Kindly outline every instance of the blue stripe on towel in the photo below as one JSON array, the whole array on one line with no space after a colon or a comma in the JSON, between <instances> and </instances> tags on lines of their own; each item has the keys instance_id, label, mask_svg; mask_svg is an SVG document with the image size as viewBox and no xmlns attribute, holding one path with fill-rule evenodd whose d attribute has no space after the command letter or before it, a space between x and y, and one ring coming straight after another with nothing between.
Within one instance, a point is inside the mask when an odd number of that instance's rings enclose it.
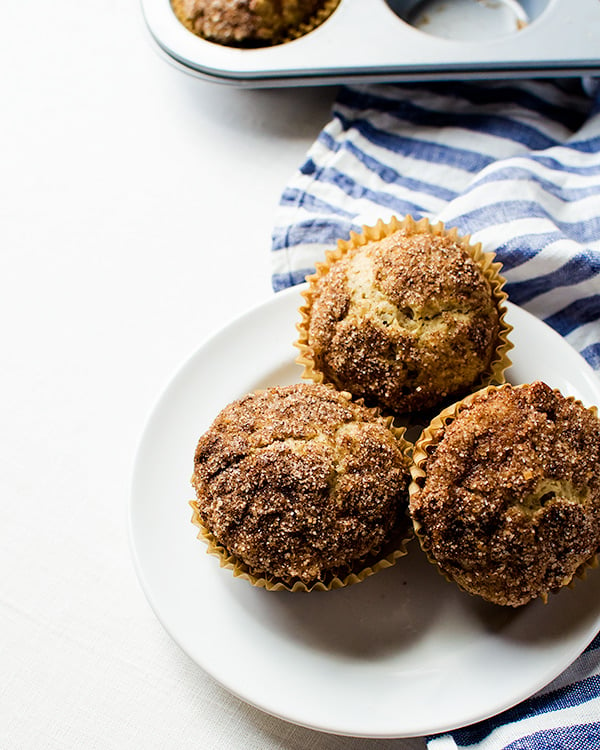
<instances>
[{"instance_id":1,"label":"blue stripe on towel","mask_svg":"<svg viewBox=\"0 0 600 750\"><path fill-rule=\"evenodd\" d=\"M417 105L408 99L397 101L371 95L363 94L359 101L362 109L368 110L377 109L385 111L388 115L416 126L426 126L432 128L459 128L514 141L530 149L540 150L549 148L560 143L557 139L548 136L529 123L491 112L481 111L464 112L460 111L429 109Z\"/></svg>"},{"instance_id":2,"label":"blue stripe on towel","mask_svg":"<svg viewBox=\"0 0 600 750\"><path fill-rule=\"evenodd\" d=\"M532 734L514 741L505 746L503 750L591 750L595 748L600 748L600 723L594 723L546 730L541 730Z\"/></svg>"},{"instance_id":3,"label":"blue stripe on towel","mask_svg":"<svg viewBox=\"0 0 600 750\"><path fill-rule=\"evenodd\" d=\"M449 166L474 174L479 172L494 160L490 157L473 150L456 147L450 147L442 143L437 143L425 136L421 138L402 135L394 135L383 129L374 126L367 119L349 120L338 113L339 118L346 131L351 126L372 145L396 154L402 155L430 163Z\"/></svg>"},{"instance_id":4,"label":"blue stripe on towel","mask_svg":"<svg viewBox=\"0 0 600 750\"><path fill-rule=\"evenodd\" d=\"M547 177L541 177L531 170L528 170L521 166L508 166L497 169L491 174L482 177L477 180L477 185L506 181L514 181L535 183L535 189L553 196L566 203L577 201L590 197L600 197L600 186L597 181L592 185L584 187L565 187L564 182L564 177L561 172L556 174L556 180L553 181Z\"/></svg>"},{"instance_id":5,"label":"blue stripe on towel","mask_svg":"<svg viewBox=\"0 0 600 750\"><path fill-rule=\"evenodd\" d=\"M335 247L339 238L347 238L351 231L360 231L360 226L349 222L335 221L333 218L329 220L317 219L305 220L289 226L276 227L273 232L272 250L285 250L301 244L326 244Z\"/></svg>"},{"instance_id":6,"label":"blue stripe on towel","mask_svg":"<svg viewBox=\"0 0 600 750\"><path fill-rule=\"evenodd\" d=\"M554 225L566 236L584 244L600 240L600 214L590 218L586 221L563 221L552 215L551 211L536 201L522 199L520 200L503 200L483 206L479 206L467 212L458 215L464 231L475 232L490 226L520 219L530 219L534 218L543 219Z\"/></svg>"},{"instance_id":7,"label":"blue stripe on towel","mask_svg":"<svg viewBox=\"0 0 600 750\"><path fill-rule=\"evenodd\" d=\"M372 173L383 182L390 184L396 184L401 185L403 189L428 194L445 201L449 201L456 197L456 191L448 189L440 184L410 177L398 172L377 159L364 152L353 143L344 143L344 149L351 154Z\"/></svg>"},{"instance_id":8,"label":"blue stripe on towel","mask_svg":"<svg viewBox=\"0 0 600 750\"><path fill-rule=\"evenodd\" d=\"M504 273L513 269L533 258L542 250L547 246L565 237L560 231L553 231L544 233L523 235L511 238L498 246L495 251L498 259L502 262Z\"/></svg>"},{"instance_id":9,"label":"blue stripe on towel","mask_svg":"<svg viewBox=\"0 0 600 750\"><path fill-rule=\"evenodd\" d=\"M544 166L555 171L578 176L596 177L600 176L600 162L584 165L578 165L561 162L557 157L540 154L529 154L527 158Z\"/></svg>"},{"instance_id":10,"label":"blue stripe on towel","mask_svg":"<svg viewBox=\"0 0 600 750\"><path fill-rule=\"evenodd\" d=\"M535 297L558 287L576 284L593 278L600 274L600 253L585 252L574 256L562 266L554 271L528 280L514 283L507 283L505 288L510 298L515 304L524 305Z\"/></svg>"},{"instance_id":11,"label":"blue stripe on towel","mask_svg":"<svg viewBox=\"0 0 600 750\"><path fill-rule=\"evenodd\" d=\"M581 352L582 355L594 369L600 370L600 343L594 343L584 348Z\"/></svg>"},{"instance_id":12,"label":"blue stripe on towel","mask_svg":"<svg viewBox=\"0 0 600 750\"><path fill-rule=\"evenodd\" d=\"M302 208L308 211L316 212L320 212L350 217L352 214L309 193L290 188L284 191L281 198L281 205L288 203L295 207Z\"/></svg>"},{"instance_id":13,"label":"blue stripe on towel","mask_svg":"<svg viewBox=\"0 0 600 750\"><path fill-rule=\"evenodd\" d=\"M280 291L289 287L303 283L306 276L313 272L314 269L306 268L304 269L299 269L279 274L274 274L273 279L273 285L274 291Z\"/></svg>"},{"instance_id":14,"label":"blue stripe on towel","mask_svg":"<svg viewBox=\"0 0 600 750\"><path fill-rule=\"evenodd\" d=\"M558 312L546 318L545 322L557 330L561 335L565 336L571 333L580 326L600 319L600 294L594 296L579 299Z\"/></svg>"},{"instance_id":15,"label":"blue stripe on towel","mask_svg":"<svg viewBox=\"0 0 600 750\"><path fill-rule=\"evenodd\" d=\"M341 191L351 198L357 200L367 200L385 208L390 208L400 214L420 212L424 209L418 204L400 199L389 192L378 190L374 190L367 186L362 184L350 176L338 170L325 168L319 171L320 182L327 183ZM282 200L285 200L285 195Z\"/></svg>"},{"instance_id":16,"label":"blue stripe on towel","mask_svg":"<svg viewBox=\"0 0 600 750\"><path fill-rule=\"evenodd\" d=\"M582 125L590 111L590 101L588 97L582 96L581 85L570 86L566 97L560 89L560 82L549 81L537 82L528 88L522 81L515 85L504 82L483 84L465 81L410 83L373 87L369 88L382 97L381 112L386 110L385 101L399 97L420 98L424 95L435 102L438 96L447 101L452 97L453 103L459 104L458 100L462 100L476 108L498 107L505 111L508 107L512 113L518 107L524 116L530 113L561 124L572 131L576 130ZM338 101L346 106L365 109L364 100L360 98L361 88L342 89ZM542 98L541 93L550 98Z\"/></svg>"},{"instance_id":17,"label":"blue stripe on towel","mask_svg":"<svg viewBox=\"0 0 600 750\"><path fill-rule=\"evenodd\" d=\"M600 675L595 676L575 683L551 693L541 693L504 712L499 716L461 729L455 730L452 734L458 745L466 747L479 743L485 738L499 725L510 724L518 721L525 716L530 717L561 710L583 704L598 697L600 693ZM502 746L503 750L513 745ZM551 744L545 747L554 748Z\"/></svg>"}]
</instances>

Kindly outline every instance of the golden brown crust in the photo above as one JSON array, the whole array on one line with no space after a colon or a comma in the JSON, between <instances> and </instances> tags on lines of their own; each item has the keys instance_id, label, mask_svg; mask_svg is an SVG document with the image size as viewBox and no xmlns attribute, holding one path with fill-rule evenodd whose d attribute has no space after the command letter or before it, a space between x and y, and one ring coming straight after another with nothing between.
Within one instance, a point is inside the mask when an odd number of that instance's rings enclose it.
<instances>
[{"instance_id":1,"label":"golden brown crust","mask_svg":"<svg viewBox=\"0 0 600 750\"><path fill-rule=\"evenodd\" d=\"M499 334L499 311L488 281L477 264L455 237L399 230L386 237L350 250L330 266L328 272L313 281L307 340L316 370L322 373L325 380L387 410L402 413L431 408L449 397L464 393L486 373L496 352Z\"/></svg>"},{"instance_id":2,"label":"golden brown crust","mask_svg":"<svg viewBox=\"0 0 600 750\"><path fill-rule=\"evenodd\" d=\"M227 45L252 44L271 44L280 41L290 30L309 20L323 4L323 0L171 0L175 14L184 25L196 34L206 39Z\"/></svg>"},{"instance_id":3,"label":"golden brown crust","mask_svg":"<svg viewBox=\"0 0 600 750\"><path fill-rule=\"evenodd\" d=\"M406 532L409 471L404 442L381 417L330 387L312 383L283 387L274 387L245 397L225 407L198 443L192 480L200 520L222 545L259 575L265 573L287 582L297 579L307 584L352 567L355 562L378 550L395 532Z\"/></svg>"},{"instance_id":4,"label":"golden brown crust","mask_svg":"<svg viewBox=\"0 0 600 750\"><path fill-rule=\"evenodd\" d=\"M468 591L498 604L518 606L568 584L581 566L591 561L600 548L600 421L593 411L551 389L542 382L529 385L494 389L477 397L443 428L430 447L421 486L411 497L410 508L424 550L446 575Z\"/></svg>"}]
</instances>

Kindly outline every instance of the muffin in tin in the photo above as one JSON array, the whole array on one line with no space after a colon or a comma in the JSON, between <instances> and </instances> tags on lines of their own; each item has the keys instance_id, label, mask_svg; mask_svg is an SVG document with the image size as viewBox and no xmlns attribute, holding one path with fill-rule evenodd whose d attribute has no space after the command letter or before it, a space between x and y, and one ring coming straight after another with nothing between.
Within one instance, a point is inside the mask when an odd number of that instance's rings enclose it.
<instances>
[{"instance_id":1,"label":"muffin in tin","mask_svg":"<svg viewBox=\"0 0 600 750\"><path fill-rule=\"evenodd\" d=\"M410 475L408 445L401 432L375 411L353 401L349 395L324 385L303 383L289 386L275 386L246 396L226 406L197 443L192 481L196 494L193 519L210 548L228 566L254 584L268 588L303 590L336 588L362 579L404 554L404 543L412 533L407 511Z\"/></svg>"},{"instance_id":2,"label":"muffin in tin","mask_svg":"<svg viewBox=\"0 0 600 750\"><path fill-rule=\"evenodd\" d=\"M327 254L325 262L317 264L316 273L309 277L298 330L299 361L304 367L303 377L344 389L387 412L402 414L431 409L490 383L502 383L508 360L510 326L505 322L504 280L492 253L483 253L481 247L440 224L432 225L425 219L417 222L408 217L401 222L396 219L367 228Z\"/></svg>"},{"instance_id":3,"label":"muffin in tin","mask_svg":"<svg viewBox=\"0 0 600 750\"><path fill-rule=\"evenodd\" d=\"M600 547L600 422L596 412L540 382L516 386L489 387L446 410L429 425L415 446L410 493L410 511L421 546L440 571L463 589L496 604L518 607L538 597L545 601L549 593L561 589L593 562Z\"/></svg>"},{"instance_id":4,"label":"muffin in tin","mask_svg":"<svg viewBox=\"0 0 600 750\"><path fill-rule=\"evenodd\" d=\"M340 0L172 0L172 6L176 16L190 31L203 38L227 46L266 46L280 43L304 34L321 23L333 10Z\"/></svg>"}]
</instances>

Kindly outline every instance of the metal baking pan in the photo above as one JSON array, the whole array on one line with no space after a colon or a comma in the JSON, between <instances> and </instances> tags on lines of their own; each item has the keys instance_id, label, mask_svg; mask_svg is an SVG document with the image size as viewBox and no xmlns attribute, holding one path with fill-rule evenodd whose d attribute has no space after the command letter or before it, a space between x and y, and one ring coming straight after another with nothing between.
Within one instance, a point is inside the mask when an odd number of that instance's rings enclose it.
<instances>
[{"instance_id":1,"label":"metal baking pan","mask_svg":"<svg viewBox=\"0 0 600 750\"><path fill-rule=\"evenodd\" d=\"M564 76L597 74L600 70L600 0L435 0L344 0L323 24L298 39L270 47L243 49L213 43L196 36L182 25L173 12L169 0L141 0L143 13L150 33L166 59L184 71L202 78L238 86L275 86L419 80Z\"/></svg>"}]
</instances>

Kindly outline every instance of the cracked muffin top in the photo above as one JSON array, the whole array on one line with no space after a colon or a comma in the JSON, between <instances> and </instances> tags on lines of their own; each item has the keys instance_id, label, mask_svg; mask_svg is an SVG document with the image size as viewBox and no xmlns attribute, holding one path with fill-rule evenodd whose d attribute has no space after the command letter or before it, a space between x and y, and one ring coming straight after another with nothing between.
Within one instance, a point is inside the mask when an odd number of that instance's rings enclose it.
<instances>
[{"instance_id":1,"label":"cracked muffin top","mask_svg":"<svg viewBox=\"0 0 600 750\"><path fill-rule=\"evenodd\" d=\"M319 378L396 414L418 411L438 406L442 401L488 384L485 378L496 355L501 327L499 309L500 301L479 265L456 235L411 232L401 229L381 239L350 248L323 271L309 278L308 303L303 312L305 319L298 345Z\"/></svg>"},{"instance_id":2,"label":"cracked muffin top","mask_svg":"<svg viewBox=\"0 0 600 750\"><path fill-rule=\"evenodd\" d=\"M405 535L410 523L407 512L410 473L405 440L382 417L328 386L312 384L273 387L247 396L225 407L197 444L192 482L196 492L195 505L201 522L227 550L257 574L267 574L285 582L300 580L307 585L352 568L356 562L379 551L398 531Z\"/></svg>"},{"instance_id":3,"label":"cracked muffin top","mask_svg":"<svg viewBox=\"0 0 600 750\"><path fill-rule=\"evenodd\" d=\"M311 19L323 4L323 0L172 0L172 6L176 15L183 24L195 34L209 40L226 45L266 45L280 42L292 30Z\"/></svg>"},{"instance_id":4,"label":"cracked muffin top","mask_svg":"<svg viewBox=\"0 0 600 750\"><path fill-rule=\"evenodd\" d=\"M569 583L580 567L591 561L600 548L600 421L595 413L540 382L529 385L492 388L465 400L467 404L432 439L423 468L425 474L411 485L410 509L422 547L444 574L469 592L501 605L519 606L536 597L547 598L547 594Z\"/></svg>"}]
</instances>

